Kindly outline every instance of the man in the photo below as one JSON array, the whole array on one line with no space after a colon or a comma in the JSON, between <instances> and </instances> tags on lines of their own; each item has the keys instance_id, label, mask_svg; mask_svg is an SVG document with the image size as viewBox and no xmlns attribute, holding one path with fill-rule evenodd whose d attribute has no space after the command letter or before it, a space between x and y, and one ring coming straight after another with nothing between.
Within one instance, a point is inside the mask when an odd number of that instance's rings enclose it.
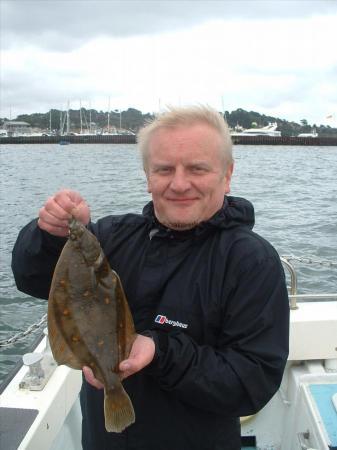
<instances>
[{"instance_id":1,"label":"man","mask_svg":"<svg viewBox=\"0 0 337 450\"><path fill-rule=\"evenodd\" d=\"M288 332L289 310L284 275L278 255L269 243L253 232L254 214L252 205L247 200L228 196L233 167L229 132L221 116L209 108L199 107L171 109L138 133L148 187L153 199L144 209L142 215L107 216L94 224L90 222L90 211L84 199L76 192L64 190L49 198L39 213L39 217L22 230L13 251L13 269L18 288L31 295L47 299L53 270L68 233L68 219L72 214L87 225L98 238L111 266L120 276L128 299L138 335L128 359L120 364L121 377L135 408L136 422L120 434L106 432L104 426L102 389L89 368L84 368L85 380L81 392L83 420L83 449L186 450L240 450L240 434L239 417L253 414L266 404L279 387L288 353Z\"/></svg>"}]
</instances>

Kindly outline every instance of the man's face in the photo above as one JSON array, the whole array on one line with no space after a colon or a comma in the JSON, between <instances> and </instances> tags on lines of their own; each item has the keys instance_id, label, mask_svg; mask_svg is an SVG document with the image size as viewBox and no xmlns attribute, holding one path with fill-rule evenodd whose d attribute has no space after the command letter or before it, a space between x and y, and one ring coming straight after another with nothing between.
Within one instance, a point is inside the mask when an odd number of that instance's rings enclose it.
<instances>
[{"instance_id":1,"label":"man's face","mask_svg":"<svg viewBox=\"0 0 337 450\"><path fill-rule=\"evenodd\" d=\"M171 129L158 129L150 139L146 169L148 185L148 190L152 195L155 213L158 220L163 224L173 229L189 229L201 222L207 220L217 212L222 206L225 194L229 192L233 164L225 170L220 148L221 139L217 131L206 124L199 123L189 126L181 126Z\"/></svg>"}]
</instances>

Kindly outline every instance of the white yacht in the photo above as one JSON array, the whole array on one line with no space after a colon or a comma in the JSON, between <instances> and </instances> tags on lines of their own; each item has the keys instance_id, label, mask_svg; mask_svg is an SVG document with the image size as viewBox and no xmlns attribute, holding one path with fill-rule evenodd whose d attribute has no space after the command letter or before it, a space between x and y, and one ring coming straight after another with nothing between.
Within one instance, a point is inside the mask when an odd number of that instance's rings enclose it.
<instances>
[{"instance_id":1,"label":"white yacht","mask_svg":"<svg viewBox=\"0 0 337 450\"><path fill-rule=\"evenodd\" d=\"M281 136L281 132L277 130L277 124L275 121L274 123L270 123L266 126L261 128L256 128L256 127L248 129L244 129L241 131L232 131L231 134L233 136Z\"/></svg>"},{"instance_id":2,"label":"white yacht","mask_svg":"<svg viewBox=\"0 0 337 450\"><path fill-rule=\"evenodd\" d=\"M315 128L309 133L301 133L297 136L300 137L307 137L316 138L318 137L318 133L317 133Z\"/></svg>"}]
</instances>

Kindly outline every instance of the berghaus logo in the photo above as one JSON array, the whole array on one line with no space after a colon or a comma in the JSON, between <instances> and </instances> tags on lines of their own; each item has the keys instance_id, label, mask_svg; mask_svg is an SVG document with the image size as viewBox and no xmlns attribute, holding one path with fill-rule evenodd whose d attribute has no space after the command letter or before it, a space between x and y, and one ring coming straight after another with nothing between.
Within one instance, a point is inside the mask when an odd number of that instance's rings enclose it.
<instances>
[{"instance_id":1,"label":"berghaus logo","mask_svg":"<svg viewBox=\"0 0 337 450\"><path fill-rule=\"evenodd\" d=\"M177 327L185 329L188 327L188 324L182 323L178 321L168 319L166 316L162 315L157 315L155 319L155 322L162 325L162 324L166 324L170 325L174 327Z\"/></svg>"}]
</instances>

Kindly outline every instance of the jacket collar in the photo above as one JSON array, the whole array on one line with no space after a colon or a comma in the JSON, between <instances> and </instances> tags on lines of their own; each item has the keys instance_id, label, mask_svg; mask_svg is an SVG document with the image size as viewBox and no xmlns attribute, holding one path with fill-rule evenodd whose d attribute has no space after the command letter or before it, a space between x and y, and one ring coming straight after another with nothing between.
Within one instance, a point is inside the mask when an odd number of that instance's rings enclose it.
<instances>
[{"instance_id":1,"label":"jacket collar","mask_svg":"<svg viewBox=\"0 0 337 450\"><path fill-rule=\"evenodd\" d=\"M218 211L208 220L200 223L195 227L189 230L183 230L179 231L170 229L159 222L155 216L153 202L149 202L143 209L143 216L147 219L149 226L149 233L151 240L154 236L159 237L166 237L175 238L180 240L184 240L192 237L196 237L214 232L217 229L229 229L240 226L244 226L252 229L255 223L254 210L253 205L247 200L243 198L230 196L225 196L222 208Z\"/></svg>"}]
</instances>

